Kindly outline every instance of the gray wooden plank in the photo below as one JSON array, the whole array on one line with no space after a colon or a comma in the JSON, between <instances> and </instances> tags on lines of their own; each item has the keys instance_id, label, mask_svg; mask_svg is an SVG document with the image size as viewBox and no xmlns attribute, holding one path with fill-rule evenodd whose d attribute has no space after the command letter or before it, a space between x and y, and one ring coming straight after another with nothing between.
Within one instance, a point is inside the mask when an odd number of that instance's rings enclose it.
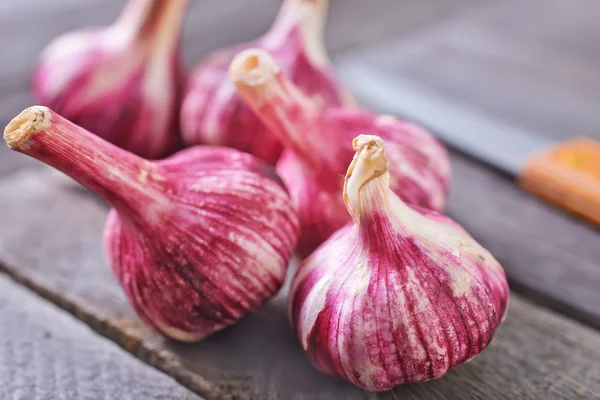
<instances>
[{"instance_id":1,"label":"gray wooden plank","mask_svg":"<svg viewBox=\"0 0 600 400\"><path fill-rule=\"evenodd\" d=\"M374 0L370 1L358 0L331 0L330 21L326 31L328 48L334 53L344 52L361 47L367 47L392 38L407 37L420 31L428 29L445 20L449 20L465 12L485 7L499 0L422 0L418 1L404 0Z\"/></svg>"},{"instance_id":2,"label":"gray wooden plank","mask_svg":"<svg viewBox=\"0 0 600 400\"><path fill-rule=\"evenodd\" d=\"M476 167L467 158L456 155L452 158L455 177L447 211L449 215L456 219L499 259L505 269L513 289L544 304L596 327L600 327L600 311L597 306L600 301L600 268L597 261L600 257L600 234L585 222L555 209L520 189L511 181L482 166Z\"/></svg>"},{"instance_id":3,"label":"gray wooden plank","mask_svg":"<svg viewBox=\"0 0 600 400\"><path fill-rule=\"evenodd\" d=\"M286 290L265 306L238 323L200 343L190 345L176 344L150 332L140 324L117 284L102 254L101 232L107 208L87 192L74 185L63 176L41 168L20 171L5 179L0 188L0 259L5 271L79 317L99 331L207 398L314 399L347 399L376 398L441 399L472 398L505 399L508 392L512 398L527 399L552 398L597 398L600 392L600 335L586 327L533 305L516 295L512 298L508 317L490 348L471 362L452 371L445 378L419 385L407 385L389 393L369 395L345 383L323 376L311 367L301 351L289 326L286 309ZM463 175L460 166L457 171L460 180Z\"/></svg>"},{"instance_id":4,"label":"gray wooden plank","mask_svg":"<svg viewBox=\"0 0 600 400\"><path fill-rule=\"evenodd\" d=\"M433 88L447 97L471 104L475 108L528 129L535 134L563 140L583 133L600 139L600 76L597 72L600 65L600 47L591 45L591 41L599 42L600 31L591 29L600 14L600 3L590 0L575 0L566 4L556 0L503 1L458 18L404 41L395 41L358 53L366 64ZM600 311L596 305L600 303L600 234L589 225L537 200L516 188L513 181L505 179L463 157L457 156L452 160L456 178L454 183L448 212L472 232L500 258L515 289L542 303L600 328Z\"/></svg>"},{"instance_id":5,"label":"gray wooden plank","mask_svg":"<svg viewBox=\"0 0 600 400\"><path fill-rule=\"evenodd\" d=\"M142 399L201 399L168 376L148 366L110 341L93 332L82 322L4 276L0 277L0 398L7 400L12 399L43 400L54 399L58 400L111 399L133 400Z\"/></svg>"},{"instance_id":6,"label":"gray wooden plank","mask_svg":"<svg viewBox=\"0 0 600 400\"><path fill-rule=\"evenodd\" d=\"M50 2L43 0L21 0L17 2L13 1L11 2L7 1L0 3L0 21L9 20L9 15L16 15L27 14L35 17L38 16L43 16L50 12L58 14L71 10L77 7L82 7L86 8L95 3L101 2L106 0L58 0Z\"/></svg>"},{"instance_id":7,"label":"gray wooden plank","mask_svg":"<svg viewBox=\"0 0 600 400\"><path fill-rule=\"evenodd\" d=\"M419 82L510 122L527 127L542 135L561 139L584 134L600 138L600 96L600 76L597 72L600 64L600 32L597 28L597 17L600 13L600 3L593 0L575 0L568 2L557 0L528 0L499 2L444 22L434 28L406 38L382 44L378 48L361 55L365 61L387 71Z\"/></svg>"}]
</instances>

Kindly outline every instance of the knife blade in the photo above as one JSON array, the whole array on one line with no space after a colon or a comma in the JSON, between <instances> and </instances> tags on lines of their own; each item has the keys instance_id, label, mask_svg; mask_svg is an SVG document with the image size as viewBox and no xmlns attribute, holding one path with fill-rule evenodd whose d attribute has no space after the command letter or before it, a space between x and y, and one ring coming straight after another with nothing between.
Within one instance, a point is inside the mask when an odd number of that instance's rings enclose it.
<instances>
[{"instance_id":1,"label":"knife blade","mask_svg":"<svg viewBox=\"0 0 600 400\"><path fill-rule=\"evenodd\" d=\"M417 123L428 129L450 147L470 155L500 170L515 176L523 188L540 197L600 225L600 142L589 138L576 138L561 142L533 133L487 114L455 99L448 98L439 93L398 76L367 65L359 58L343 58L336 61L336 69L350 90L361 103L377 111L399 116Z\"/></svg>"}]
</instances>

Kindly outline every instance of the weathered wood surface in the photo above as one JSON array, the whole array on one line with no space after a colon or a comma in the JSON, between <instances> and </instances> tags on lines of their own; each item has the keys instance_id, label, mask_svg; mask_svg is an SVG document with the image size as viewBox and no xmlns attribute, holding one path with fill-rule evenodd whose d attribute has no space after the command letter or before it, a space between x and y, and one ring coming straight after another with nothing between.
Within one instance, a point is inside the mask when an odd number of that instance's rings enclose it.
<instances>
[{"instance_id":1,"label":"weathered wood surface","mask_svg":"<svg viewBox=\"0 0 600 400\"><path fill-rule=\"evenodd\" d=\"M411 385L383 395L370 395L314 371L303 356L287 324L284 293L234 327L196 345L179 345L164 339L141 326L112 275L102 253L101 232L107 208L94 197L27 158L0 147L0 175L13 171L0 179L0 265L6 271L141 358L163 370L189 388L210 398L326 398L396 398L423 399L488 398L493 399L600 398L600 334L513 295L509 316L490 348L469 364L457 368L445 378L421 385ZM508 119L556 137L565 137L576 131L594 134L599 122L596 67L600 62L596 20L600 7L592 0L579 0L563 3L557 0L495 1L452 0L402 1L333 0L328 44L335 54L398 35L405 37L393 50L373 60ZM454 154L455 184L448 210L504 263L514 289L599 327L599 280L600 238L596 232L519 191L509 180L463 157ZM28 81L38 51L58 32L90 24L106 24L114 19L122 2L102 0L43 2L27 0L0 4L0 46L12 61L0 64L0 121L2 125L29 104ZM233 1L193 1L184 36L185 59L189 65L214 48L256 36L266 29L276 10L278 0ZM451 22L434 26L437 21L451 18ZM25 165L29 170L14 172Z\"/></svg>"},{"instance_id":2,"label":"weathered wood surface","mask_svg":"<svg viewBox=\"0 0 600 400\"><path fill-rule=\"evenodd\" d=\"M0 48L5 57L5 62L0 63L0 125L5 126L12 117L33 102L29 94L30 77L35 67L38 54L56 35L87 26L103 26L113 22L124 4L124 0L65 0L51 1L27 0L1 3L0 8ZM376 41L383 37L396 37L431 24L475 3L486 3L496 0L430 0L415 2L408 0L376 0L370 3L359 0L331 0L330 23L327 28L327 45L332 52L338 52ZM228 45L253 39L268 29L282 0L229 0L225 3L221 0L192 0L186 18L183 37L183 57L190 68L208 52ZM0 145L0 175L34 163L22 157L16 157ZM382 8L390 12L381 13Z\"/></svg>"},{"instance_id":3,"label":"weathered wood surface","mask_svg":"<svg viewBox=\"0 0 600 400\"><path fill-rule=\"evenodd\" d=\"M201 399L196 395L166 375L145 364L110 341L93 332L83 323L2 275L0 284L0 399L47 400L119 399L126 400Z\"/></svg>"},{"instance_id":4,"label":"weathered wood surface","mask_svg":"<svg viewBox=\"0 0 600 400\"><path fill-rule=\"evenodd\" d=\"M598 26L600 4L594 0L527 0L498 2L456 18L447 20L433 27L395 41L378 45L364 57L365 61L424 84L512 123L528 127L542 135L561 139L583 134L600 138L600 73L600 30Z\"/></svg>"},{"instance_id":5,"label":"weathered wood surface","mask_svg":"<svg viewBox=\"0 0 600 400\"><path fill-rule=\"evenodd\" d=\"M378 69L413 80L492 115L529 129L537 135L564 139L583 133L600 139L600 45L600 30L597 25L600 3L592 0L576 0L568 2L544 1L502 2L445 23L404 40L387 43L361 53L360 59ZM456 177L448 213L460 222L498 257L505 268L514 289L590 324L600 328L600 235L593 227L521 191L512 181L462 157L455 157L453 165Z\"/></svg>"},{"instance_id":6,"label":"weathered wood surface","mask_svg":"<svg viewBox=\"0 0 600 400\"><path fill-rule=\"evenodd\" d=\"M46 168L20 171L6 178L0 190L0 256L6 271L75 314L96 329L148 362L167 372L197 392L209 398L225 398L229 395L242 399L364 399L367 394L349 385L322 375L312 368L302 353L288 324L285 291L268 304L234 326L200 343L191 345L176 344L150 332L140 325L105 261L102 253L101 234L107 208L88 193ZM389 393L372 395L368 398L448 399L467 398L505 399L507 392L518 399L561 398L596 398L600 393L600 334L513 296L508 317L490 348L470 363L455 369L445 378L421 385L406 386Z\"/></svg>"},{"instance_id":7,"label":"weathered wood surface","mask_svg":"<svg viewBox=\"0 0 600 400\"><path fill-rule=\"evenodd\" d=\"M596 327L600 327L600 264L600 234L586 223L543 203L517 187L514 182L499 176L484 167L473 168L473 164L462 157L453 157L456 178L447 213L457 220L500 260L509 278L511 288L552 308Z\"/></svg>"}]
</instances>

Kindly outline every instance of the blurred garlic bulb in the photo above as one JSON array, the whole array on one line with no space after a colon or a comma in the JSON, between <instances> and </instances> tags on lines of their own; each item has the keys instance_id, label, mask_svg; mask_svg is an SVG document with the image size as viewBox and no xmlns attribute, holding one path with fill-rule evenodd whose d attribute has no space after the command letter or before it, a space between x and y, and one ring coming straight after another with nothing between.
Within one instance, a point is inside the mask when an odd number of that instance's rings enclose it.
<instances>
[{"instance_id":1,"label":"blurred garlic bulb","mask_svg":"<svg viewBox=\"0 0 600 400\"><path fill-rule=\"evenodd\" d=\"M162 158L182 147L177 124L184 78L180 61L179 46L182 21L189 0L130 0L113 26L105 28L89 28L64 34L54 39L41 55L33 80L33 90L36 101L51 108L66 118L116 145L146 158Z\"/></svg>"},{"instance_id":2,"label":"blurred garlic bulb","mask_svg":"<svg viewBox=\"0 0 600 400\"><path fill-rule=\"evenodd\" d=\"M355 103L336 78L323 43L323 35L329 0L285 0L273 25L265 35L249 43L236 45L213 53L200 62L188 81L181 112L183 140L187 145L202 144L229 146L250 153L272 164L277 161L283 149L278 138L269 131L238 96L234 86L228 78L229 65L237 52L249 47L255 47L267 50L274 56L287 76L310 96L313 101L325 105L351 105Z\"/></svg>"}]
</instances>

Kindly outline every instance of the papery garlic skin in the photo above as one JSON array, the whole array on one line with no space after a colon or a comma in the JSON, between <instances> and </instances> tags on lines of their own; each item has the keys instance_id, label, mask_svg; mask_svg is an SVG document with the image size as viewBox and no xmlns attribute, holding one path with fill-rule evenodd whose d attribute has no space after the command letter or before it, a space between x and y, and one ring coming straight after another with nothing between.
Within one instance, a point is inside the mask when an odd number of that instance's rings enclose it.
<instances>
[{"instance_id":1,"label":"papery garlic skin","mask_svg":"<svg viewBox=\"0 0 600 400\"><path fill-rule=\"evenodd\" d=\"M183 17L189 0L129 0L119 18L112 26L105 28L89 28L64 34L53 40L41 54L32 82L33 92L36 102L50 107L66 118L118 146L146 158L157 159L173 153L182 146L179 134L179 112L182 96L184 77L179 51L179 39Z\"/></svg>"},{"instance_id":2,"label":"papery garlic skin","mask_svg":"<svg viewBox=\"0 0 600 400\"><path fill-rule=\"evenodd\" d=\"M300 215L302 234L298 248L299 255L306 256L338 229L350 220L340 193L344 184L343 176L354 154L351 142L356 135L367 132L380 136L386 141L387 153L391 161L391 189L409 204L440 211L444 208L451 180L451 171L448 153L442 144L424 129L412 123L387 115L382 115L356 108L323 107L316 104L285 76L272 56L261 49L249 49L239 53L231 64L230 75L240 94L261 120L286 147L277 165L277 171L286 184Z\"/></svg>"},{"instance_id":3,"label":"papery garlic skin","mask_svg":"<svg viewBox=\"0 0 600 400\"><path fill-rule=\"evenodd\" d=\"M323 33L329 0L285 0L271 29L262 37L249 43L241 44L215 52L202 60L188 79L181 111L181 125L184 142L189 145L202 144L229 146L252 154L274 165L281 155L282 146L278 139L265 127L237 94L234 86L228 78L228 68L237 52L246 48L255 47L266 49L276 58L282 70L317 103L329 105L353 105L354 101L337 80L323 44Z\"/></svg>"},{"instance_id":4,"label":"papery garlic skin","mask_svg":"<svg viewBox=\"0 0 600 400\"><path fill-rule=\"evenodd\" d=\"M497 327L506 315L509 292L505 273L495 258L454 221L435 212L407 206L389 188L390 178L382 140L375 136L361 135L354 141L357 153L346 178L344 196L348 209L354 220L337 232L300 265L293 280L290 295L290 316L299 340L313 365L323 372L343 378L366 390L383 392L403 383L425 381L441 377L451 368L469 360L482 351L491 341Z\"/></svg>"},{"instance_id":5,"label":"papery garlic skin","mask_svg":"<svg viewBox=\"0 0 600 400\"><path fill-rule=\"evenodd\" d=\"M151 162L116 147L73 124L47 108L38 106L27 109L12 121L5 130L4 138L12 149L41 160L70 176L99 195L113 206L105 226L104 241L109 261L128 298L142 320L158 331L176 340L187 342L199 340L233 323L271 298L283 284L289 260L294 250L300 232L297 214L281 181L270 166L250 155L232 149L204 146L187 149L161 161Z\"/></svg>"}]
</instances>

